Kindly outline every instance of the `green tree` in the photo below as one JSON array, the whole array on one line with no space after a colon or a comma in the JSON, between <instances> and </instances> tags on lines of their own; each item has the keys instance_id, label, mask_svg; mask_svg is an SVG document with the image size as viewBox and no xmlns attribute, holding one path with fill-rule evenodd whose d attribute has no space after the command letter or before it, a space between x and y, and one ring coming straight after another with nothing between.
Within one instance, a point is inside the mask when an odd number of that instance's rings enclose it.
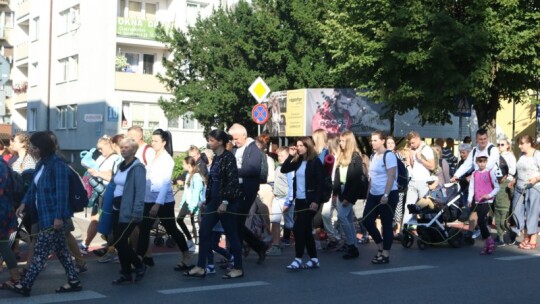
<instances>
[{"instance_id":1,"label":"green tree","mask_svg":"<svg viewBox=\"0 0 540 304\"><path fill-rule=\"evenodd\" d=\"M158 29L158 39L167 45L173 55L171 60L164 59L165 74L157 76L175 96L168 100L160 99L160 105L168 116L172 117L189 113L208 129L212 127L224 128L235 122L240 123L253 130L255 125L251 120L251 109L255 101L248 91L248 86L260 75L273 91L311 87L334 86L337 82L337 76L331 76L328 71L333 64L331 57L322 47L322 34L317 25L325 18L328 7L327 2L322 0L304 2L300 0L259 0L250 6L242 0L234 10L219 8L208 18L199 21L185 33L176 29L167 30L163 28Z\"/></svg>"},{"instance_id":2,"label":"green tree","mask_svg":"<svg viewBox=\"0 0 540 304\"><path fill-rule=\"evenodd\" d=\"M540 6L536 0L477 0L473 1L461 0L450 1L440 0L370 0L360 1L334 0L330 17L320 26L325 36L324 41L337 63L332 71L350 80L353 87L364 90L376 100L380 100L388 104L389 114L402 113L417 107L423 122L449 122L449 113L456 110L456 100L467 97L471 99L481 127L494 127L494 121L502 98L511 99L517 102L528 101L526 89L540 89Z\"/></svg>"}]
</instances>

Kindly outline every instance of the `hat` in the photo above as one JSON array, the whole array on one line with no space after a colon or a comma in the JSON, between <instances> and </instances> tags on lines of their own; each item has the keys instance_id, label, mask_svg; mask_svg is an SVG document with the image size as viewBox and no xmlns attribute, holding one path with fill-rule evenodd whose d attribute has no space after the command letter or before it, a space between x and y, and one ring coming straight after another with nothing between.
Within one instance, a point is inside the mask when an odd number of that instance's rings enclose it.
<instances>
[{"instance_id":1,"label":"hat","mask_svg":"<svg viewBox=\"0 0 540 304\"><path fill-rule=\"evenodd\" d=\"M427 181L427 183L434 182L434 181L438 181L438 177L433 175L429 176L429 177Z\"/></svg>"}]
</instances>

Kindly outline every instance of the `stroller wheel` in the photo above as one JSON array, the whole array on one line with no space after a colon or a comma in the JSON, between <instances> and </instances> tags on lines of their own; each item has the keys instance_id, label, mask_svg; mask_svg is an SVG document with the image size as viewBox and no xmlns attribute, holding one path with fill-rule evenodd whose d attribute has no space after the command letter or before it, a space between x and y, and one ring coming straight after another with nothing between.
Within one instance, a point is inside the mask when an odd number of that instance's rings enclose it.
<instances>
[{"instance_id":1,"label":"stroller wheel","mask_svg":"<svg viewBox=\"0 0 540 304\"><path fill-rule=\"evenodd\" d=\"M165 243L165 245L169 248L174 248L176 245L175 241L171 238L173 237L168 237Z\"/></svg>"},{"instance_id":2,"label":"stroller wheel","mask_svg":"<svg viewBox=\"0 0 540 304\"><path fill-rule=\"evenodd\" d=\"M418 240L417 243L418 247L420 250L424 250L428 248L428 244L422 240Z\"/></svg>"},{"instance_id":3,"label":"stroller wheel","mask_svg":"<svg viewBox=\"0 0 540 304\"><path fill-rule=\"evenodd\" d=\"M408 248L412 247L412 246L414 243L414 236L408 231L404 230L402 234L402 237L401 242L403 247Z\"/></svg>"},{"instance_id":4,"label":"stroller wheel","mask_svg":"<svg viewBox=\"0 0 540 304\"><path fill-rule=\"evenodd\" d=\"M449 237L447 241L448 241L449 245L454 248L458 248L462 247L463 243L463 237L462 232L458 229L449 229L448 233Z\"/></svg>"},{"instance_id":5,"label":"stroller wheel","mask_svg":"<svg viewBox=\"0 0 540 304\"><path fill-rule=\"evenodd\" d=\"M164 245L165 241L163 238L164 237L159 236L157 237L155 237L154 241L154 245L157 247L162 247Z\"/></svg>"}]
</instances>

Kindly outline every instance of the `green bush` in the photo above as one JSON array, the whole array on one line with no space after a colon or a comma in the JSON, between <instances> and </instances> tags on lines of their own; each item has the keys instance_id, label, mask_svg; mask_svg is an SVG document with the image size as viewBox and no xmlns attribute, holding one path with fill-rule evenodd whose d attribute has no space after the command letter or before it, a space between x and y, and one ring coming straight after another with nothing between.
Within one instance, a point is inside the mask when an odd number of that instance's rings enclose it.
<instances>
[{"instance_id":1,"label":"green bush","mask_svg":"<svg viewBox=\"0 0 540 304\"><path fill-rule=\"evenodd\" d=\"M183 162L184 158L188 155L188 152L181 152L173 158L175 163L172 176L173 180L177 179L183 172L184 171L183 166Z\"/></svg>"}]
</instances>

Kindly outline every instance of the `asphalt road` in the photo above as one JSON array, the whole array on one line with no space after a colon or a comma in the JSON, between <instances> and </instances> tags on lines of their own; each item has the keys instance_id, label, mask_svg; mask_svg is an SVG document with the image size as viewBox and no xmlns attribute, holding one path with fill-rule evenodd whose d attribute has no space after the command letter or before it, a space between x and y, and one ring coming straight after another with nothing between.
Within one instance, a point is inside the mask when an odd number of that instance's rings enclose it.
<instances>
[{"instance_id":1,"label":"asphalt road","mask_svg":"<svg viewBox=\"0 0 540 304\"><path fill-rule=\"evenodd\" d=\"M179 257L178 251L161 253L155 257L156 266L150 269L142 282L125 286L113 286L110 282L118 277L119 264L101 264L94 260L88 260L89 271L81 275L84 292L58 295L53 290L65 282L65 275L58 261L50 261L48 266L39 276L32 291L32 297L24 298L9 291L0 291L0 303L121 303L237 303L343 303L347 302L382 303L538 303L537 281L540 268L538 251L523 251L514 246L499 248L492 256L479 256L480 247L479 241L475 246L455 249L444 246L421 251L415 246L407 250L396 242L393 248L390 265L373 265L369 262L376 250L374 244L360 245L360 259L345 261L338 252L320 252L321 268L314 270L287 271L284 267L293 260L294 248L285 248L282 257L268 257L263 265L257 265L255 253L245 260L245 278L233 280L221 280L222 271L202 279L185 277L172 269Z\"/></svg>"}]
</instances>

